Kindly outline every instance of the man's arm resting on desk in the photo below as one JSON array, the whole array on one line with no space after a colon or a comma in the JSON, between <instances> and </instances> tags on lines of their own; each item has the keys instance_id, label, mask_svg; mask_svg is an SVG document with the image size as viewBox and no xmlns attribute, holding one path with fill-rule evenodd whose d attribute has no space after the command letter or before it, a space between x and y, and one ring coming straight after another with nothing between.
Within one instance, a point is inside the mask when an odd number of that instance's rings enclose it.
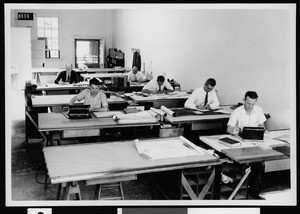
<instances>
[{"instance_id":1,"label":"man's arm resting on desk","mask_svg":"<svg viewBox=\"0 0 300 214\"><path fill-rule=\"evenodd\" d=\"M76 97L78 96L76 95L70 100L69 105L74 105L75 101L76 101L80 100Z\"/></svg>"},{"instance_id":2,"label":"man's arm resting on desk","mask_svg":"<svg viewBox=\"0 0 300 214\"><path fill-rule=\"evenodd\" d=\"M236 126L234 127L230 125L227 125L227 133L232 134L233 135L238 134L243 131L242 130L242 129ZM257 126L262 127L264 127L265 128L264 124L260 124Z\"/></svg>"},{"instance_id":3,"label":"man's arm resting on desk","mask_svg":"<svg viewBox=\"0 0 300 214\"><path fill-rule=\"evenodd\" d=\"M90 111L102 112L107 111L109 110L107 106L103 106L105 107L97 108L90 108Z\"/></svg>"},{"instance_id":4,"label":"man's arm resting on desk","mask_svg":"<svg viewBox=\"0 0 300 214\"><path fill-rule=\"evenodd\" d=\"M238 134L241 130L239 129L241 128L230 126L232 125L227 125L227 133L234 135Z\"/></svg>"},{"instance_id":5,"label":"man's arm resting on desk","mask_svg":"<svg viewBox=\"0 0 300 214\"><path fill-rule=\"evenodd\" d=\"M147 89L142 89L142 93L155 93L155 91Z\"/></svg>"}]
</instances>

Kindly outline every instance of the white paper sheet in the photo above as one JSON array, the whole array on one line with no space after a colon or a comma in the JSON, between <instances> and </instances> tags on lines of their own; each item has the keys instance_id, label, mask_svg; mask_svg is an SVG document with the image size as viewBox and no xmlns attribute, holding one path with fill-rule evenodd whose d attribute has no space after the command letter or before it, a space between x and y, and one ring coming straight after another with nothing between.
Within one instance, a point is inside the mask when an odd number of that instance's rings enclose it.
<instances>
[{"instance_id":1,"label":"white paper sheet","mask_svg":"<svg viewBox=\"0 0 300 214\"><path fill-rule=\"evenodd\" d=\"M198 155L202 155L204 154L204 150L202 150L199 146L199 151L194 144L187 140L183 141L182 139L178 138L179 139L175 139L163 141L149 141L141 142L137 140L135 140L135 145L139 153L152 160L171 158L185 157L190 156Z\"/></svg>"},{"instance_id":2,"label":"white paper sheet","mask_svg":"<svg viewBox=\"0 0 300 214\"><path fill-rule=\"evenodd\" d=\"M123 112L119 111L106 111L104 112L93 112L94 115L98 118L104 118L111 117L115 115L120 115L124 114Z\"/></svg>"}]
</instances>

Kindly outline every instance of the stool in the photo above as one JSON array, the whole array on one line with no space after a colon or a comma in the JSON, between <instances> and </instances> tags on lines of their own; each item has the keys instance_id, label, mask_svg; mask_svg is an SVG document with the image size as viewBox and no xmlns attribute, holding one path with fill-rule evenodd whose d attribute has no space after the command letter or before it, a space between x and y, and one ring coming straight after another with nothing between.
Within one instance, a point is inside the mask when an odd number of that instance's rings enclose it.
<instances>
[{"instance_id":1,"label":"stool","mask_svg":"<svg viewBox=\"0 0 300 214\"><path fill-rule=\"evenodd\" d=\"M124 195L123 191L122 184L121 182L115 182L113 183L97 184L96 187L94 198L94 199L101 200L124 200Z\"/></svg>"},{"instance_id":2,"label":"stool","mask_svg":"<svg viewBox=\"0 0 300 214\"><path fill-rule=\"evenodd\" d=\"M133 174L135 175L124 175L120 176L106 177L88 180L85 180L84 183L85 186L93 185L97 185L96 186L94 197L95 200L104 199L108 200L113 199L119 199L124 200L124 194L121 181L128 181L135 180L137 179L137 175Z\"/></svg>"},{"instance_id":3,"label":"stool","mask_svg":"<svg viewBox=\"0 0 300 214\"><path fill-rule=\"evenodd\" d=\"M77 182L69 182L65 183L61 183L58 185L57 196L57 200L59 200L61 191L63 188L63 198L67 200L71 200L70 199L71 194L74 194L77 200L82 200L81 191L80 193L79 183Z\"/></svg>"},{"instance_id":4,"label":"stool","mask_svg":"<svg viewBox=\"0 0 300 214\"><path fill-rule=\"evenodd\" d=\"M49 137L46 143L46 146L52 146L56 144L56 145L60 145L61 143L61 133L59 132L50 132L49 135Z\"/></svg>"}]
</instances>

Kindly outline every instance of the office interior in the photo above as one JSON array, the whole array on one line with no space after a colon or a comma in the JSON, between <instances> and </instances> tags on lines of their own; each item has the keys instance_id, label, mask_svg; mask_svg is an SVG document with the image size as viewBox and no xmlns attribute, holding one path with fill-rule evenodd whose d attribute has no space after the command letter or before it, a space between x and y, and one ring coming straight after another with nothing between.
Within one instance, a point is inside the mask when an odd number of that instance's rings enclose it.
<instances>
[{"instance_id":1,"label":"office interior","mask_svg":"<svg viewBox=\"0 0 300 214\"><path fill-rule=\"evenodd\" d=\"M11 165L12 171L18 168L19 177L11 174L11 183L12 201L26 200L26 194L31 195L29 188L22 194L16 192L22 189L21 180L29 171L32 187L40 196L29 196L30 200L56 200L56 185L48 185L45 192L43 184L37 184L34 179L39 172L36 166L29 164L43 161L41 142L37 140L30 144L31 150L28 155L24 141L25 137L25 102L24 95L25 83L30 81L34 84L38 84L32 72L35 69L50 70L63 69L67 63L72 63L76 70L75 39L96 39L101 41L101 54L98 68L107 68L107 57L112 49L122 51L124 58L124 66L116 66L127 71L132 68L133 55L137 50L141 57L141 71L152 73L154 78L161 75L180 84L180 91L187 91L202 87L206 79L211 78L216 79L217 83L215 88L221 105L228 106L233 106L243 102L243 97L246 91L256 91L258 95L257 105L261 106L266 114L270 116L265 124L268 131L289 130L292 154L290 166L293 170L274 173L276 177L290 177L288 186L295 186L294 172L295 166L296 125L295 120L296 105L295 54L295 4L267 5L188 5L150 5L146 6L138 5L129 6L103 5L49 5L34 4L30 5L6 5L5 16L6 53L5 74L6 111L10 112L6 119L6 133L10 134L6 140L6 144L10 150L5 152L13 157L6 162L14 164L19 161L28 161L26 167ZM47 58L43 55L42 60L36 60L36 54L32 54L32 47L34 42L39 41L37 35L37 17L58 17L58 36L59 58ZM124 188L125 195L130 195L129 200L152 200L152 192L143 194L152 188L152 180L145 174L139 182L131 181ZM18 20L18 13L33 13L33 20ZM90 201L93 199L94 186L89 186L84 190ZM210 130L202 130L189 139L198 139L198 134L204 135L214 133ZM53 83L55 76L42 77L42 84ZM286 188L279 188L277 197L281 197ZM288 203L292 203L295 199L288 194ZM148 132L142 129L139 136L145 136ZM50 181L41 176L41 183ZM17 154L18 158L14 159Z\"/></svg>"}]
</instances>

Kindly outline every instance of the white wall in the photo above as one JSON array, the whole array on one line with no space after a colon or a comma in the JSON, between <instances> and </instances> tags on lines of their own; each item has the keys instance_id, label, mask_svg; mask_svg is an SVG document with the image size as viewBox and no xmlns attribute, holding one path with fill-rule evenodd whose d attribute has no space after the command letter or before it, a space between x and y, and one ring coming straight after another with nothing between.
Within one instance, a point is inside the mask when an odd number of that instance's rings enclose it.
<instances>
[{"instance_id":1,"label":"white wall","mask_svg":"<svg viewBox=\"0 0 300 214\"><path fill-rule=\"evenodd\" d=\"M18 28L14 27L10 29L10 52L11 54L9 63L11 67L11 73L14 73L15 77L12 83L14 87L11 88L15 89L20 90L24 88L26 79L27 80L31 80L31 49L30 42L31 38L30 29L26 28ZM8 72L5 74L10 75Z\"/></svg>"},{"instance_id":2,"label":"white wall","mask_svg":"<svg viewBox=\"0 0 300 214\"><path fill-rule=\"evenodd\" d=\"M217 81L217 88L221 104L233 104L241 102L246 90L256 90L259 96L258 105L262 106L265 112L271 114L270 129L290 128L290 82L292 65L290 63L290 30L291 26L289 10L265 9L245 10L232 9L124 9L113 11L113 45L125 53L125 62L127 67L132 67L132 57L131 48L140 48L142 61L146 63L146 71L152 60L152 69L155 75L166 72L167 76L180 82L182 90L201 87L207 78L214 77Z\"/></svg>"},{"instance_id":3,"label":"white wall","mask_svg":"<svg viewBox=\"0 0 300 214\"><path fill-rule=\"evenodd\" d=\"M100 9L95 10L93 9L82 9L84 10L76 9L57 9L53 10L49 9L28 9L26 10L12 10L12 21L11 25L15 26L14 16L16 16L17 12L32 12L40 16L54 15L60 17L60 41L61 59L46 59L45 67L52 68L64 68L66 63L73 63L74 66L75 58L75 50L74 38L100 39L104 39L106 48L110 48L112 44L111 39L111 14L110 10Z\"/></svg>"}]
</instances>

